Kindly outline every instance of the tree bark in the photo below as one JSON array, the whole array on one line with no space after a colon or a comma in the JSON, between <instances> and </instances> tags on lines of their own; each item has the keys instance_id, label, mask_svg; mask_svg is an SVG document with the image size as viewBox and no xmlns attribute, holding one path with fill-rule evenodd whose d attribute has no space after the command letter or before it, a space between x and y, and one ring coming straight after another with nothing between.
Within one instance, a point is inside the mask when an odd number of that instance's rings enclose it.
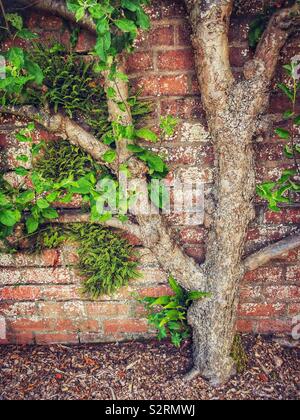
<instances>
[{"instance_id":1,"label":"tree bark","mask_svg":"<svg viewBox=\"0 0 300 420\"><path fill-rule=\"evenodd\" d=\"M192 37L195 53L197 73L204 107L207 115L210 132L216 155L216 168L215 191L216 210L208 241L206 261L203 268L207 279L206 291L212 292L212 299L194 303L189 312L189 322L193 329L194 339L194 369L189 377L193 378L198 371L214 385L218 385L228 379L234 370L234 364L230 355L234 338L239 292L239 286L245 272L245 267L242 261L248 225L255 217L253 202L255 195L255 166L252 139L257 130L258 117L264 112L269 100L269 83L273 75L280 51L287 36L275 30L274 21L269 26L267 31L272 32L272 36L264 35L254 67L260 69L240 83L235 82L230 68L228 35L229 21L233 2L229 0L186 0L193 31ZM272 46L272 66L270 62L268 43Z\"/></svg>"},{"instance_id":2,"label":"tree bark","mask_svg":"<svg viewBox=\"0 0 300 420\"><path fill-rule=\"evenodd\" d=\"M208 124L216 155L216 171L214 193L216 209L208 240L206 263L201 267L186 255L172 237L167 224L161 215L147 216L138 214L134 216L137 224L128 224L128 229L137 233L144 245L152 250L164 270L174 276L184 288L211 292L212 298L194 303L189 312L189 323L193 327L194 343L194 367L189 379L200 373L214 385L218 385L226 381L235 369L230 355L234 336L240 282L245 272L258 267L287 251L300 246L299 236L275 244L246 259L242 260L248 225L254 217L255 175L254 168L253 135L258 129L259 117L264 111L268 102L269 84L273 76L280 51L290 33L299 22L299 4L275 15L271 21L252 61L245 66L245 81L235 82L230 66L228 32L233 0L185 0L193 32L192 40L195 52L197 74L202 94L202 101L207 114ZM98 144L70 121L62 121L61 116L57 116L49 122L46 118L43 125L51 131L61 130L98 160L105 145ZM146 166L129 154L127 148L128 140L124 139L118 142L119 163L128 163L134 179L146 179ZM51 11L74 21L74 16L67 11L63 2L56 0L38 0L35 5L42 10ZM108 97L110 119L130 125L132 121L130 113L121 112L118 106ZM117 96L125 103L128 98L128 86L121 82L117 85ZM92 31L96 30L93 23L86 17L82 25ZM116 86L106 78L106 89ZM111 225L120 227L119 221L112 221ZM117 175L119 167L112 167L113 172ZM23 4L29 4L30 0L19 0Z\"/></svg>"}]
</instances>

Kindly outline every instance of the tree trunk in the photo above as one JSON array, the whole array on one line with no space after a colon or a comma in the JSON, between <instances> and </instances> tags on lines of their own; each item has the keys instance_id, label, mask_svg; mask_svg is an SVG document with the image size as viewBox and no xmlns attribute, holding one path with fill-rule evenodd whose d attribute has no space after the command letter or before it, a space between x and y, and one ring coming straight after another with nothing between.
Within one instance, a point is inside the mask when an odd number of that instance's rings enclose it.
<instances>
[{"instance_id":1,"label":"tree trunk","mask_svg":"<svg viewBox=\"0 0 300 420\"><path fill-rule=\"evenodd\" d=\"M294 27L299 27L300 6L297 2L292 8L279 11L273 17L257 49L255 57L244 69L245 81L235 82L230 65L228 32L233 0L185 0L193 32L193 43L196 61L196 70L202 94L202 101L207 115L209 128L216 155L215 163L216 167L214 197L216 210L210 231L205 264L201 267L188 257L173 238L163 217L136 215L134 223L128 222L127 229L140 237L144 245L152 250L164 270L174 276L184 288L210 292L213 297L193 303L189 311L188 318L194 334L194 369L190 377L200 373L215 386L227 381L234 369L234 363L230 356L234 337L239 293L239 285L246 270L256 268L288 250L296 248L300 245L300 235L286 239L250 257L244 262L242 258L245 244L247 228L254 217L255 174L254 155L252 142L259 116L264 111L269 99L269 84L274 74L280 51ZM35 116L44 127L51 131L58 131L83 148L99 161L107 148L78 126L64 117L57 115L49 119ZM117 144L119 163L127 162L134 179L145 179L147 171L145 165L129 154L127 149L128 139L121 139ZM44 10L49 10L74 21L74 15L67 10L64 3L59 0L38 0L34 6ZM124 113L108 98L111 121L123 121L125 125L131 123L131 116L129 111L124 122ZM118 81L118 88L122 101L127 102L128 86L122 81ZM96 25L86 16L80 24L94 32ZM27 107L24 116L31 116L36 113ZM110 167L117 176L119 167L114 165ZM29 4L30 0L19 0L24 6ZM111 226L119 226L119 221L113 220ZM106 79L106 89L113 86ZM11 109L11 113L19 114L19 110Z\"/></svg>"},{"instance_id":2,"label":"tree trunk","mask_svg":"<svg viewBox=\"0 0 300 420\"><path fill-rule=\"evenodd\" d=\"M207 285L206 289L212 293L212 299L205 302L196 302L190 310L189 321L193 328L194 336L195 369L214 384L220 383L226 380L233 371L233 362L229 356L231 352L234 337L239 291L239 285L244 273L242 263L247 228L250 222L254 217L253 200L255 191L254 155L252 147L252 138L255 124L248 120L248 129L244 130L247 117L238 113L227 112L211 121L211 132L215 141L216 161L217 168L215 192L216 196L216 213L213 227L209 237L206 262L204 267L207 277Z\"/></svg>"}]
</instances>

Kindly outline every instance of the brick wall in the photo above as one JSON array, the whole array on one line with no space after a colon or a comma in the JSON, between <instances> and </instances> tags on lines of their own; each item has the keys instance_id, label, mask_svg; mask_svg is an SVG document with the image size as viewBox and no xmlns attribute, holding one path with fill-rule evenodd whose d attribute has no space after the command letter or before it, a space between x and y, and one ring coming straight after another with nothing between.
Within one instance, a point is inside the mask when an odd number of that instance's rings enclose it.
<instances>
[{"instance_id":1,"label":"brick wall","mask_svg":"<svg viewBox=\"0 0 300 420\"><path fill-rule=\"evenodd\" d=\"M71 343L108 341L149 337L154 333L149 331L144 316L143 309L137 305L131 293L156 296L167 293L166 277L149 251L141 249L141 270L145 275L114 296L104 297L99 301L91 301L81 296L80 289L81 278L76 274L76 253L71 249L65 248L59 251L48 251L39 256L29 256L24 253L12 256L0 255L0 343L36 343L40 344L56 342ZM166 154L171 171L170 178L176 174L183 178L191 178L205 182L207 213L209 218L209 195L213 180L214 168L214 155L205 127L205 117L201 105L200 94L195 74L189 27L182 1L165 0L156 2L151 11L153 27L149 34L143 34L137 43L136 52L128 59L128 69L133 89L140 89L144 97L152 100L155 107L148 124L157 126L160 116L170 113L180 118L181 122L177 134L172 139L154 146L155 150ZM269 265L248 274L242 283L238 327L240 331L267 333L292 332L292 316L300 314L300 249L286 255ZM257 217L249 230L245 254L255 250L294 231L300 223L300 207L287 208L278 214L269 212L263 203L256 200ZM251 55L247 42L248 25L256 11L260 9L262 1L238 2L230 30L231 60L237 79L241 76L241 67ZM257 181L276 179L281 169L289 165L282 153L282 146L271 130L254 141L257 154ZM174 234L188 254L201 263L205 259L206 226L189 226L185 224L184 215L178 214L171 217ZM67 44L71 35L63 21L56 17L32 13L28 18L28 25L38 31L46 42L53 38ZM2 164L9 170L13 167L16 144L14 137L15 121L2 119L0 144L3 154ZM273 88L269 113L274 121L280 121L280 113L286 109L286 101L275 88L276 84L283 76L280 66ZM288 62L291 57L300 53L300 39L293 38L282 53L281 64ZM77 50L83 54L89 50L95 40L83 30L80 35ZM38 135L49 140L48 134L42 131ZM131 238L134 244L138 246L137 239ZM3 338L6 329L8 338Z\"/></svg>"}]
</instances>

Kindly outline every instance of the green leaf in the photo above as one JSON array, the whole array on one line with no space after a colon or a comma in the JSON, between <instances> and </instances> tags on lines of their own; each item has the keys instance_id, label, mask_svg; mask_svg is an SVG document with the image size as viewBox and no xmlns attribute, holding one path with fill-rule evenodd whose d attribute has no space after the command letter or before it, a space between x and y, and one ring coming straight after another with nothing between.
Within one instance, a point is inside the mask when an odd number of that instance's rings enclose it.
<instances>
[{"instance_id":1,"label":"green leaf","mask_svg":"<svg viewBox=\"0 0 300 420\"><path fill-rule=\"evenodd\" d=\"M134 22L128 19L124 18L115 21L115 25L123 32L127 33L128 32L135 34L137 33L137 28Z\"/></svg>"},{"instance_id":2,"label":"green leaf","mask_svg":"<svg viewBox=\"0 0 300 420\"><path fill-rule=\"evenodd\" d=\"M150 306L165 305L169 304L172 298L171 296L162 296L158 298L152 303L152 305Z\"/></svg>"},{"instance_id":3,"label":"green leaf","mask_svg":"<svg viewBox=\"0 0 300 420\"><path fill-rule=\"evenodd\" d=\"M51 208L46 208L48 209L44 209L42 212L43 217L45 217L47 219L55 219L59 217L59 215L57 211L55 209Z\"/></svg>"},{"instance_id":4,"label":"green leaf","mask_svg":"<svg viewBox=\"0 0 300 420\"><path fill-rule=\"evenodd\" d=\"M37 85L41 85L44 79L44 75L42 70L40 66L36 63L30 60L26 57L25 63L25 67L29 74L33 76L34 78L34 80Z\"/></svg>"},{"instance_id":5,"label":"green leaf","mask_svg":"<svg viewBox=\"0 0 300 420\"><path fill-rule=\"evenodd\" d=\"M76 10L75 17L77 22L79 22L85 15L85 9L84 7L80 7Z\"/></svg>"},{"instance_id":6,"label":"green leaf","mask_svg":"<svg viewBox=\"0 0 300 420\"><path fill-rule=\"evenodd\" d=\"M170 276L168 281L171 288L175 293L175 294L181 298L183 296L184 292L182 288L176 281L174 278L175 277Z\"/></svg>"},{"instance_id":7,"label":"green leaf","mask_svg":"<svg viewBox=\"0 0 300 420\"><path fill-rule=\"evenodd\" d=\"M10 49L8 53L8 61L17 68L20 69L24 66L25 59L24 52L21 48L15 47L14 47Z\"/></svg>"},{"instance_id":8,"label":"green leaf","mask_svg":"<svg viewBox=\"0 0 300 420\"><path fill-rule=\"evenodd\" d=\"M290 137L290 132L288 130L281 128L279 128L275 130L275 132L281 139L288 140Z\"/></svg>"},{"instance_id":9,"label":"green leaf","mask_svg":"<svg viewBox=\"0 0 300 420\"><path fill-rule=\"evenodd\" d=\"M21 220L21 213L17 210L4 210L0 211L0 222L4 225L8 227L12 227L16 224Z\"/></svg>"},{"instance_id":10,"label":"green leaf","mask_svg":"<svg viewBox=\"0 0 300 420\"><path fill-rule=\"evenodd\" d=\"M37 203L36 203L39 209L45 209L49 208L49 203L46 199L42 198L41 198L37 200Z\"/></svg>"},{"instance_id":11,"label":"green leaf","mask_svg":"<svg viewBox=\"0 0 300 420\"><path fill-rule=\"evenodd\" d=\"M292 90L288 88L289 87L282 83L279 83L278 86L292 102L294 101L294 94Z\"/></svg>"},{"instance_id":12,"label":"green leaf","mask_svg":"<svg viewBox=\"0 0 300 420\"><path fill-rule=\"evenodd\" d=\"M39 36L36 34L25 28L17 32L16 37L26 40L30 40L37 39Z\"/></svg>"},{"instance_id":13,"label":"green leaf","mask_svg":"<svg viewBox=\"0 0 300 420\"><path fill-rule=\"evenodd\" d=\"M150 29L150 27L151 25L149 16L141 9L138 9L137 12L137 21L138 25L141 29L146 30Z\"/></svg>"},{"instance_id":14,"label":"green leaf","mask_svg":"<svg viewBox=\"0 0 300 420\"><path fill-rule=\"evenodd\" d=\"M16 202L22 204L27 204L33 200L34 200L35 196L35 194L33 190L29 190L22 193L17 197Z\"/></svg>"},{"instance_id":15,"label":"green leaf","mask_svg":"<svg viewBox=\"0 0 300 420\"><path fill-rule=\"evenodd\" d=\"M300 115L298 116L294 119L294 124L298 126L300 126Z\"/></svg>"},{"instance_id":16,"label":"green leaf","mask_svg":"<svg viewBox=\"0 0 300 420\"><path fill-rule=\"evenodd\" d=\"M76 2L71 0L67 0L67 6L68 10L75 14L80 7Z\"/></svg>"},{"instance_id":17,"label":"green leaf","mask_svg":"<svg viewBox=\"0 0 300 420\"><path fill-rule=\"evenodd\" d=\"M138 5L134 2L131 0L122 0L121 3L122 7L127 9L131 11L132 12L137 12L135 11L139 10L139 5Z\"/></svg>"},{"instance_id":18,"label":"green leaf","mask_svg":"<svg viewBox=\"0 0 300 420\"><path fill-rule=\"evenodd\" d=\"M188 300L192 300L191 301L202 299L207 297L211 297L211 294L209 293L197 291L192 291L188 293Z\"/></svg>"},{"instance_id":19,"label":"green leaf","mask_svg":"<svg viewBox=\"0 0 300 420\"><path fill-rule=\"evenodd\" d=\"M295 113L291 110L287 110L289 111L285 111L283 114L283 118L286 119L290 119L294 114Z\"/></svg>"},{"instance_id":20,"label":"green leaf","mask_svg":"<svg viewBox=\"0 0 300 420\"><path fill-rule=\"evenodd\" d=\"M128 144L130 145L127 145L127 149L133 153L136 153L145 152L146 150L137 145L132 144Z\"/></svg>"},{"instance_id":21,"label":"green leaf","mask_svg":"<svg viewBox=\"0 0 300 420\"><path fill-rule=\"evenodd\" d=\"M156 134L152 131L151 130L146 128L141 128L143 129L136 130L136 132L135 133L137 137L153 142L157 142L158 138Z\"/></svg>"},{"instance_id":22,"label":"green leaf","mask_svg":"<svg viewBox=\"0 0 300 420\"><path fill-rule=\"evenodd\" d=\"M8 13L6 15L6 20L15 28L20 31L23 27L23 20L21 16L15 13L12 14Z\"/></svg>"},{"instance_id":23,"label":"green leaf","mask_svg":"<svg viewBox=\"0 0 300 420\"><path fill-rule=\"evenodd\" d=\"M15 169L15 173L20 176L26 176L29 172L28 170L23 167L18 167Z\"/></svg>"},{"instance_id":24,"label":"green leaf","mask_svg":"<svg viewBox=\"0 0 300 420\"><path fill-rule=\"evenodd\" d=\"M18 141L23 143L27 143L31 142L31 138L25 135L20 133L16 133L16 135L15 136Z\"/></svg>"},{"instance_id":25,"label":"green leaf","mask_svg":"<svg viewBox=\"0 0 300 420\"><path fill-rule=\"evenodd\" d=\"M31 216L26 220L26 226L28 234L31 234L37 231L39 226L39 222L35 217Z\"/></svg>"},{"instance_id":26,"label":"green leaf","mask_svg":"<svg viewBox=\"0 0 300 420\"><path fill-rule=\"evenodd\" d=\"M0 206L7 206L5 205L9 204L9 202L5 195L4 194L0 192Z\"/></svg>"},{"instance_id":27,"label":"green leaf","mask_svg":"<svg viewBox=\"0 0 300 420\"><path fill-rule=\"evenodd\" d=\"M103 35L107 32L109 31L109 24L108 20L106 16L103 16L102 18L97 21L96 25L96 29L98 34Z\"/></svg>"},{"instance_id":28,"label":"green leaf","mask_svg":"<svg viewBox=\"0 0 300 420\"><path fill-rule=\"evenodd\" d=\"M110 150L106 152L102 157L103 161L109 163L111 163L115 161L117 156L117 152L114 150Z\"/></svg>"},{"instance_id":29,"label":"green leaf","mask_svg":"<svg viewBox=\"0 0 300 420\"><path fill-rule=\"evenodd\" d=\"M29 160L28 156L24 155L21 155L17 157L16 160L22 162L27 163Z\"/></svg>"}]
</instances>

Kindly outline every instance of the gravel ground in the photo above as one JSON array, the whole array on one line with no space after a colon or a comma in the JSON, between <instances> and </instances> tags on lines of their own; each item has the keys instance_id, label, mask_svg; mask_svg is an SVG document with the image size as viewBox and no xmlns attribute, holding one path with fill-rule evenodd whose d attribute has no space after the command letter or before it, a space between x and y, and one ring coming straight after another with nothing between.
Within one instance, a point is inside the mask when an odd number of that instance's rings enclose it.
<instances>
[{"instance_id":1,"label":"gravel ground","mask_svg":"<svg viewBox=\"0 0 300 420\"><path fill-rule=\"evenodd\" d=\"M300 348L288 349L269 339L249 335L242 338L249 355L249 365L247 370L234 378L225 386L216 389L212 388L200 377L188 384L182 381L183 374L191 367L191 347L187 342L179 351L168 343L146 342L133 342L122 344L88 345L74 346L28 347L0 346L0 400L88 400L92 399L105 400L188 400L192 399L203 400L212 399L267 400L271 399L296 400L300 399Z\"/></svg>"}]
</instances>

